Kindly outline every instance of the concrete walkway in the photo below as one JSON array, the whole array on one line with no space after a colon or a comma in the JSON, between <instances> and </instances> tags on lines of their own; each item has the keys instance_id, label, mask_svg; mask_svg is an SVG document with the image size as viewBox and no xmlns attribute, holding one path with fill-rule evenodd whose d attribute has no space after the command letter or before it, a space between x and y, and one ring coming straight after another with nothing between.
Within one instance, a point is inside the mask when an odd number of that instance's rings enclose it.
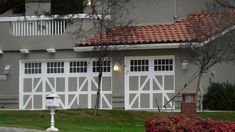
<instances>
[{"instance_id":1,"label":"concrete walkway","mask_svg":"<svg viewBox=\"0 0 235 132\"><path fill-rule=\"evenodd\" d=\"M40 130L42 131L39 130L27 129L20 128L16 128L4 127L0 127L0 132L47 132L45 131Z\"/></svg>"}]
</instances>

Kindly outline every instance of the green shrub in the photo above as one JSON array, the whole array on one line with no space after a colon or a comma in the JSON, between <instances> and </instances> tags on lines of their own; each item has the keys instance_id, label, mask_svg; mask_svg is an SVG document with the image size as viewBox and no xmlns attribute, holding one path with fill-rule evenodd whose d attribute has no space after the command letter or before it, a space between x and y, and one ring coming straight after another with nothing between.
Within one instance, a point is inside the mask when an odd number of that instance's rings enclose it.
<instances>
[{"instance_id":1,"label":"green shrub","mask_svg":"<svg viewBox=\"0 0 235 132\"><path fill-rule=\"evenodd\" d=\"M214 110L235 110L235 85L230 85L232 84L223 83L225 84L213 84L208 88L208 92L204 97L203 104L205 109Z\"/></svg>"}]
</instances>

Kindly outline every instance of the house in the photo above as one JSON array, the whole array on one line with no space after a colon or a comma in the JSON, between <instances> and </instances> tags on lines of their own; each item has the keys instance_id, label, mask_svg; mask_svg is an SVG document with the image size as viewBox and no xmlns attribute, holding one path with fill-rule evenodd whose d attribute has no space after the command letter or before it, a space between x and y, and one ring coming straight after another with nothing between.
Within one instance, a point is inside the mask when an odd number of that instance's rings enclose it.
<instances>
[{"instance_id":1,"label":"house","mask_svg":"<svg viewBox=\"0 0 235 132\"><path fill-rule=\"evenodd\" d=\"M38 3L32 0L28 0L20 8L18 13L14 12L15 9L3 10L0 19L0 98L0 107L10 109L38 110L45 109L45 98L50 92L55 90L61 98L61 106L63 109L82 108L93 108L96 99L98 67L96 57L92 50L97 43L114 44L119 46L119 50L112 51L111 60L104 63L103 68L103 72L100 109L107 109L148 110L157 109L157 105L164 110L164 105L181 89L182 89L187 81L197 70L196 66L189 64L182 69L182 61L178 58L182 51L178 48L182 44L196 42L201 43L207 41L221 33L225 33L226 29L222 30L219 29L199 37L187 32L186 28L193 28L191 22L197 19L206 26L211 26L210 21L216 19L216 14L200 13L196 13L206 8L204 0L182 0L178 1L166 0L148 0L148 2L140 0L132 0L134 6L129 8L130 12L129 17L135 20L136 26L131 27L132 34L126 39L122 39L123 35L123 30L128 30L128 27L124 29L114 28L113 31L118 35L115 39L115 43L109 43L110 36L106 33L100 35L99 38L103 38L101 42L94 37L76 44L71 37L71 32L75 27L68 22L68 19L90 19L83 15L65 15L59 18L51 12L54 4L47 0L43 0ZM215 65L204 77L202 85L203 91L205 93L213 74L214 81L219 82L229 81L230 83L234 83L235 67L233 63ZM178 104L174 100L165 106L168 109L178 109ZM183 92L194 92L195 88L195 82L194 82ZM35 12L37 13L48 12L53 16L34 16ZM226 28L232 28L235 22L230 20ZM114 71L113 66L119 65L120 70ZM235 12L230 12L229 17L235 18ZM209 32L205 29L205 33Z\"/></svg>"}]
</instances>

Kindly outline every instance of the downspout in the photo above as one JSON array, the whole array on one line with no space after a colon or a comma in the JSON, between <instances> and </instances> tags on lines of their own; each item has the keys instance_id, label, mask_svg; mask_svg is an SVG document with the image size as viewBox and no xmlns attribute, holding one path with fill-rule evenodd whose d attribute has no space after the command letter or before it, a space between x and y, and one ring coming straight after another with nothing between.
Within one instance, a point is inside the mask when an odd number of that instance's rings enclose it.
<instances>
[{"instance_id":1,"label":"downspout","mask_svg":"<svg viewBox=\"0 0 235 132\"><path fill-rule=\"evenodd\" d=\"M177 5L176 0L173 0L173 18L174 22L177 21L178 18L177 13Z\"/></svg>"}]
</instances>

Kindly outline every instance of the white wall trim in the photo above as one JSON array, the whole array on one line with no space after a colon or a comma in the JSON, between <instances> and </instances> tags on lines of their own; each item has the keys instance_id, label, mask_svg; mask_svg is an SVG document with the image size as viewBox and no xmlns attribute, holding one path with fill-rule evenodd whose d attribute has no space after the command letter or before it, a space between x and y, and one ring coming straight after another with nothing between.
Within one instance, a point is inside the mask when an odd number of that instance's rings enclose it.
<instances>
[{"instance_id":1,"label":"white wall trim","mask_svg":"<svg viewBox=\"0 0 235 132\"><path fill-rule=\"evenodd\" d=\"M45 20L62 19L93 19L102 18L102 15L85 14L70 14L66 15L55 15L47 16L43 15L37 16L27 16L11 17L0 17L0 22L5 22L22 21L30 21ZM109 15L105 16L106 21L107 19L111 19L111 17L112 16Z\"/></svg>"}]
</instances>

